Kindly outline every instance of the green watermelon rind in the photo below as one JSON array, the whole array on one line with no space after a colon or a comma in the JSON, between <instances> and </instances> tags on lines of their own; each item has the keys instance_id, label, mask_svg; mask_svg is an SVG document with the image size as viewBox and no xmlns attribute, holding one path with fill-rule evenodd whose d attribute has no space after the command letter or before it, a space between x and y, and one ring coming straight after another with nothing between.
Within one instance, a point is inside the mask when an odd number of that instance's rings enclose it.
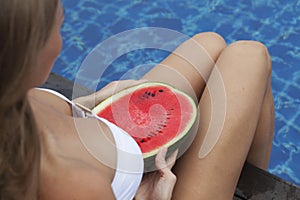
<instances>
[{"instance_id":1,"label":"green watermelon rind","mask_svg":"<svg viewBox=\"0 0 300 200\"><path fill-rule=\"evenodd\" d=\"M177 89L170 85L165 83L159 82L146 82L141 84L132 86L122 90L116 93L99 103L96 107L92 109L93 114L97 115L100 111L104 109L112 103L113 101L118 99L140 88L158 86L163 86L167 87L172 90L175 94L180 94L186 97L186 98L190 103L192 107L193 112L191 118L187 124L184 130L174 138L162 146L151 151L146 153L143 153L143 159L147 159L156 155L160 148L165 147L170 147L177 143L187 134L194 124L196 120L198 111L196 105L194 101L189 95L182 91Z\"/></svg>"}]
</instances>

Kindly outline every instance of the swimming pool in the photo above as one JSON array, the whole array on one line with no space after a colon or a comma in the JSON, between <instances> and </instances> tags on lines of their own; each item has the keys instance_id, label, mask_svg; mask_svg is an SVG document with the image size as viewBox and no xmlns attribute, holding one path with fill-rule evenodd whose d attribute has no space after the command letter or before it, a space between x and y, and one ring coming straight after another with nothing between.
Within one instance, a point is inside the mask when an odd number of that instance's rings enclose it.
<instances>
[{"instance_id":1,"label":"swimming pool","mask_svg":"<svg viewBox=\"0 0 300 200\"><path fill-rule=\"evenodd\" d=\"M83 60L94 47L106 39L120 32L139 27L163 27L178 31L190 36L202 31L215 31L222 35L228 43L242 39L258 40L264 43L269 49L273 63L272 85L275 103L275 134L269 170L270 172L300 186L300 73L300 0L242 0L237 2L233 0L214 0L208 1L188 0L184 1L174 0L157 1L135 0L127 1L91 0L87 1L77 0L62 0L65 8L65 20L62 32L64 40L64 48L52 71L73 81ZM134 51L122 56L112 63L101 78L98 88L113 80L117 80L129 71L131 66L157 63L162 60L167 52L146 49L139 51ZM134 77L145 72L136 72L130 76Z\"/></svg>"}]
</instances>

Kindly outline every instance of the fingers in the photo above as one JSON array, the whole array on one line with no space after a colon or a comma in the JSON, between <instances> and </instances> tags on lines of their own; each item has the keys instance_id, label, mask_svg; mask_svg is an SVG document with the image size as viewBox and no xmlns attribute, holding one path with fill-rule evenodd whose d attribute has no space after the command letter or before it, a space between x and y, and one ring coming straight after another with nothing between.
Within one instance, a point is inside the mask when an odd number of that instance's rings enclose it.
<instances>
[{"instance_id":1,"label":"fingers","mask_svg":"<svg viewBox=\"0 0 300 200\"><path fill-rule=\"evenodd\" d=\"M156 159L156 165L157 169L161 170L163 172L167 170L171 170L174 165L177 157L178 151L178 149L174 152L172 154L169 158L166 159L167 148L166 147L162 147L157 154Z\"/></svg>"},{"instance_id":2,"label":"fingers","mask_svg":"<svg viewBox=\"0 0 300 200\"><path fill-rule=\"evenodd\" d=\"M173 165L174 166L178 153L178 148L176 151L172 153L172 154L167 160L167 165L169 169L172 169Z\"/></svg>"},{"instance_id":3,"label":"fingers","mask_svg":"<svg viewBox=\"0 0 300 200\"><path fill-rule=\"evenodd\" d=\"M167 149L168 148L164 147L160 149L156 156L155 161L155 162L157 169L162 170L166 168L167 168L167 163L165 159L167 151Z\"/></svg>"},{"instance_id":4,"label":"fingers","mask_svg":"<svg viewBox=\"0 0 300 200\"><path fill-rule=\"evenodd\" d=\"M159 182L163 183L162 184L158 190L157 189L160 198L155 198L158 199L171 199L173 190L177 180L176 176L171 172L171 168L174 166L178 152L178 150L172 153L172 154L167 160L166 157L167 149L168 148L164 147L159 150L159 151L156 157L156 166L158 169L160 176Z\"/></svg>"}]
</instances>

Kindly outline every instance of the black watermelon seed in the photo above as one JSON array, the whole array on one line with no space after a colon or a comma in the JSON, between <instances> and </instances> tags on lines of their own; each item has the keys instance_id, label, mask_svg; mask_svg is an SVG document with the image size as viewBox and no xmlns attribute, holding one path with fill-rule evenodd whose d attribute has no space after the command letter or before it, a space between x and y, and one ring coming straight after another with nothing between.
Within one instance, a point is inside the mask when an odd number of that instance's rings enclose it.
<instances>
[{"instance_id":1,"label":"black watermelon seed","mask_svg":"<svg viewBox=\"0 0 300 200\"><path fill-rule=\"evenodd\" d=\"M155 97L155 94L153 93L150 95L153 97Z\"/></svg>"},{"instance_id":2,"label":"black watermelon seed","mask_svg":"<svg viewBox=\"0 0 300 200\"><path fill-rule=\"evenodd\" d=\"M164 92L164 90L160 89L159 92Z\"/></svg>"}]
</instances>

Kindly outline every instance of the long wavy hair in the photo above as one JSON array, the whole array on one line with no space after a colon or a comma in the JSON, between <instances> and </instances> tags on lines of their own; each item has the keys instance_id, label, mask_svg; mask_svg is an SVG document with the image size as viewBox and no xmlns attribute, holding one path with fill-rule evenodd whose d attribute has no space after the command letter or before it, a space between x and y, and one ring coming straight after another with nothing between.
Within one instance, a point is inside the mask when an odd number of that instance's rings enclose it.
<instances>
[{"instance_id":1,"label":"long wavy hair","mask_svg":"<svg viewBox=\"0 0 300 200\"><path fill-rule=\"evenodd\" d=\"M40 155L41 155L39 134L32 111L29 104L27 97L28 86L30 75L36 66L38 54L45 44L50 35L56 19L55 18L60 0L0 0L1 9L0 16L0 199L10 200L13 199L39 199Z\"/></svg>"}]
</instances>

